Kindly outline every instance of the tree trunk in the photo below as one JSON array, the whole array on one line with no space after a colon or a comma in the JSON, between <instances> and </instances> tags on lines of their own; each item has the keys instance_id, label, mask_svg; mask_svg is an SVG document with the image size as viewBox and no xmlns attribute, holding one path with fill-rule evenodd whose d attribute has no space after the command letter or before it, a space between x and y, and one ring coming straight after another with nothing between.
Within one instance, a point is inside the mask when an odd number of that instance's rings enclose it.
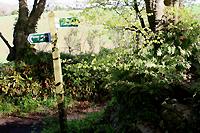
<instances>
[{"instance_id":1,"label":"tree trunk","mask_svg":"<svg viewBox=\"0 0 200 133\"><path fill-rule=\"evenodd\" d=\"M152 32L156 33L161 22L162 22L162 17L163 19L165 5L164 4L164 0L145 0L146 8L147 18L148 16L149 28L150 28ZM157 54L157 50L158 50L161 44L160 42L156 43L153 43L154 48L154 52L155 56ZM157 37L156 35L155 38L151 38L154 39L158 38Z\"/></svg>"},{"instance_id":2,"label":"tree trunk","mask_svg":"<svg viewBox=\"0 0 200 133\"><path fill-rule=\"evenodd\" d=\"M9 59L12 60L20 59L23 52L24 51L21 51L23 48L24 50L28 43L26 40L27 36L25 32L26 28L27 28L28 12L27 1L25 0L19 0L19 13L17 22L14 28L13 39L14 51L11 51L15 53L14 59Z\"/></svg>"},{"instance_id":3,"label":"tree trunk","mask_svg":"<svg viewBox=\"0 0 200 133\"><path fill-rule=\"evenodd\" d=\"M146 11L149 24L150 29L151 29L154 33L156 29L156 23L155 22L156 18L155 9L155 2L152 0L145 0L146 7Z\"/></svg>"},{"instance_id":4,"label":"tree trunk","mask_svg":"<svg viewBox=\"0 0 200 133\"><path fill-rule=\"evenodd\" d=\"M148 19L150 29L154 32L156 32L157 26L161 21L164 14L164 10L165 6L164 4L164 0L145 0L146 7L146 11Z\"/></svg>"},{"instance_id":5,"label":"tree trunk","mask_svg":"<svg viewBox=\"0 0 200 133\"><path fill-rule=\"evenodd\" d=\"M156 0L155 6L156 4L155 13L156 18L155 16L156 26L158 26L160 22L161 22L163 18L165 5L164 4L164 0ZM156 28L157 30L157 27Z\"/></svg>"},{"instance_id":6,"label":"tree trunk","mask_svg":"<svg viewBox=\"0 0 200 133\"><path fill-rule=\"evenodd\" d=\"M36 30L37 23L39 19L45 8L46 0L34 0L34 4L32 10L29 15L29 8L28 10L27 0L19 0L19 10L18 19L14 28L13 37L13 43L14 47L10 48L10 52L7 58L8 61L21 60L22 60L29 55L33 54L33 51L31 50L29 42L28 43L27 38L30 33L34 33Z\"/></svg>"}]
</instances>

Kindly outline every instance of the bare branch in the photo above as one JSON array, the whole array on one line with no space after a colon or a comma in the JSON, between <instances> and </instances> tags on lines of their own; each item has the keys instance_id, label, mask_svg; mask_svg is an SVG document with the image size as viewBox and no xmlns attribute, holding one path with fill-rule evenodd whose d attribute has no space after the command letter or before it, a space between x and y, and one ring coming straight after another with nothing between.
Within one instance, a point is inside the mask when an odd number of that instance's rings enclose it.
<instances>
[{"instance_id":1,"label":"bare branch","mask_svg":"<svg viewBox=\"0 0 200 133\"><path fill-rule=\"evenodd\" d=\"M37 6L38 0L34 0L33 8L32 11L36 10Z\"/></svg>"},{"instance_id":2,"label":"bare branch","mask_svg":"<svg viewBox=\"0 0 200 133\"><path fill-rule=\"evenodd\" d=\"M141 34L145 39L147 39L146 35L137 27L133 25L130 27L124 27L125 30L134 31ZM145 28L144 31L147 31Z\"/></svg>"},{"instance_id":3,"label":"bare branch","mask_svg":"<svg viewBox=\"0 0 200 133\"><path fill-rule=\"evenodd\" d=\"M0 37L4 42L9 49L10 51L12 48L9 43L2 34L0 31Z\"/></svg>"},{"instance_id":4,"label":"bare branch","mask_svg":"<svg viewBox=\"0 0 200 133\"><path fill-rule=\"evenodd\" d=\"M29 16L33 16L35 11L36 11L37 7L38 0L34 0L34 2L32 10Z\"/></svg>"},{"instance_id":5,"label":"bare branch","mask_svg":"<svg viewBox=\"0 0 200 133\"><path fill-rule=\"evenodd\" d=\"M141 27L144 28L145 28L145 26L144 19L143 19L141 14L139 10L137 0L134 0L134 9L136 13L136 14L138 17L140 21Z\"/></svg>"},{"instance_id":6,"label":"bare branch","mask_svg":"<svg viewBox=\"0 0 200 133\"><path fill-rule=\"evenodd\" d=\"M46 0L35 0L34 3L33 8L29 16L28 21L28 27L31 29L35 29L35 28L40 17L44 11L46 3ZM34 32L36 31L32 31L30 32Z\"/></svg>"}]
</instances>

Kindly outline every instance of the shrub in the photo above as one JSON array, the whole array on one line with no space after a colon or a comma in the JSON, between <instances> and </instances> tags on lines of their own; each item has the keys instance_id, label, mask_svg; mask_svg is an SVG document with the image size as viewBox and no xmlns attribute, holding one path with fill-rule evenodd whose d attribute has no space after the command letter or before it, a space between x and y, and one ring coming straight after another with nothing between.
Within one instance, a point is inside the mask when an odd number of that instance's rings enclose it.
<instances>
[{"instance_id":1,"label":"shrub","mask_svg":"<svg viewBox=\"0 0 200 133\"><path fill-rule=\"evenodd\" d=\"M106 50L105 52L103 49L100 53L96 55L92 54L80 55L76 57L77 61L70 59L65 60L64 63L65 64L63 72L64 72L64 80L66 84L66 88L67 88L69 93L76 99L83 100L90 100L99 101L104 100L109 97L110 92L109 88L106 87L109 82L110 78L111 71L108 69L112 66L109 63L110 60L108 59Z\"/></svg>"},{"instance_id":2,"label":"shrub","mask_svg":"<svg viewBox=\"0 0 200 133\"><path fill-rule=\"evenodd\" d=\"M121 48L115 49L115 53L111 56L116 58L112 72L112 78L113 99L111 105L107 107L103 118L106 123L110 123L116 132L140 132L147 129L153 132L159 131L160 132L188 132L192 131L197 132L200 130L196 126L199 121L199 119L194 120L193 118L199 118L199 114L197 111L199 107L199 103L195 100L199 99L197 94L193 98L193 94L198 93L186 85L188 81L191 82L198 73L192 69L198 70L199 66L199 24L194 18L194 20L189 17L181 17L180 21L175 25L171 23L166 27L160 31L154 34L147 34L151 40L142 41L148 45L133 48L135 49L127 48ZM196 107L194 108L191 107L191 102ZM185 13L180 15L188 15L186 10ZM155 51L155 44L158 44L157 48ZM195 113L192 114L192 109ZM190 122L192 118L194 121Z\"/></svg>"},{"instance_id":3,"label":"shrub","mask_svg":"<svg viewBox=\"0 0 200 133\"><path fill-rule=\"evenodd\" d=\"M11 15L17 15L18 14L18 10L13 10L11 13Z\"/></svg>"}]
</instances>

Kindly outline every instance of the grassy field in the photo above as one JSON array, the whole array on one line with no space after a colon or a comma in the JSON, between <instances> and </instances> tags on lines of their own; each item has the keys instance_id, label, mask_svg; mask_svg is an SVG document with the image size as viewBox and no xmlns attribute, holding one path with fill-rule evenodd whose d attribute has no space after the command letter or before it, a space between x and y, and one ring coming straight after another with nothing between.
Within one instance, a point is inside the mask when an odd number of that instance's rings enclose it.
<instances>
[{"instance_id":1,"label":"grassy field","mask_svg":"<svg viewBox=\"0 0 200 133\"><path fill-rule=\"evenodd\" d=\"M81 23L80 23L78 28L72 28L58 29L58 43L62 52L67 52L68 48L66 44L65 38L69 38L69 35L71 31L75 32L76 34L72 37L70 39L71 46L73 42L75 46L76 44L80 46L80 51L83 52L89 51L90 49L88 42L90 40L91 40L96 43L95 44L93 50L94 52L98 52L100 47L108 47L108 48L112 47L112 44L106 36L99 37L95 36L88 36L88 33L94 30L98 32L102 30L102 26L93 26L86 23L84 21L81 16L79 16ZM17 16L15 15L11 15L13 16L4 16L0 17L0 23L1 27L0 30L7 40L12 44L13 37L12 36L13 32L14 24L16 21ZM38 33L49 32L48 15L48 13L44 13L38 23L38 27L37 31ZM5 45L1 39L0 40L0 62L6 62L6 58L9 52L8 48ZM79 15L77 14L81 11L56 11L55 14L56 14L56 18L74 16ZM51 51L51 45L47 44L43 43L45 44L38 44L34 46L39 50L50 51Z\"/></svg>"}]
</instances>

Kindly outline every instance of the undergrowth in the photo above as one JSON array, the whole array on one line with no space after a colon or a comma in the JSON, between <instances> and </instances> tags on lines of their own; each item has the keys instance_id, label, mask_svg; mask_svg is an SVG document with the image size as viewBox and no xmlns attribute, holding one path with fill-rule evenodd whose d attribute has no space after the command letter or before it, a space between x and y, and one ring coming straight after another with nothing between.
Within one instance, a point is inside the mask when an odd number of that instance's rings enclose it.
<instances>
[{"instance_id":1,"label":"undergrowth","mask_svg":"<svg viewBox=\"0 0 200 133\"><path fill-rule=\"evenodd\" d=\"M65 125L67 133L101 133L101 132L108 133L114 133L112 128L111 125L107 124L98 124L97 121L102 118L103 111L99 112L91 113L87 114L85 118L78 119L65 121ZM59 133L60 131L58 121L53 118L47 118L44 123L44 127L42 131L42 133ZM52 126L49 126L50 125Z\"/></svg>"}]
</instances>

